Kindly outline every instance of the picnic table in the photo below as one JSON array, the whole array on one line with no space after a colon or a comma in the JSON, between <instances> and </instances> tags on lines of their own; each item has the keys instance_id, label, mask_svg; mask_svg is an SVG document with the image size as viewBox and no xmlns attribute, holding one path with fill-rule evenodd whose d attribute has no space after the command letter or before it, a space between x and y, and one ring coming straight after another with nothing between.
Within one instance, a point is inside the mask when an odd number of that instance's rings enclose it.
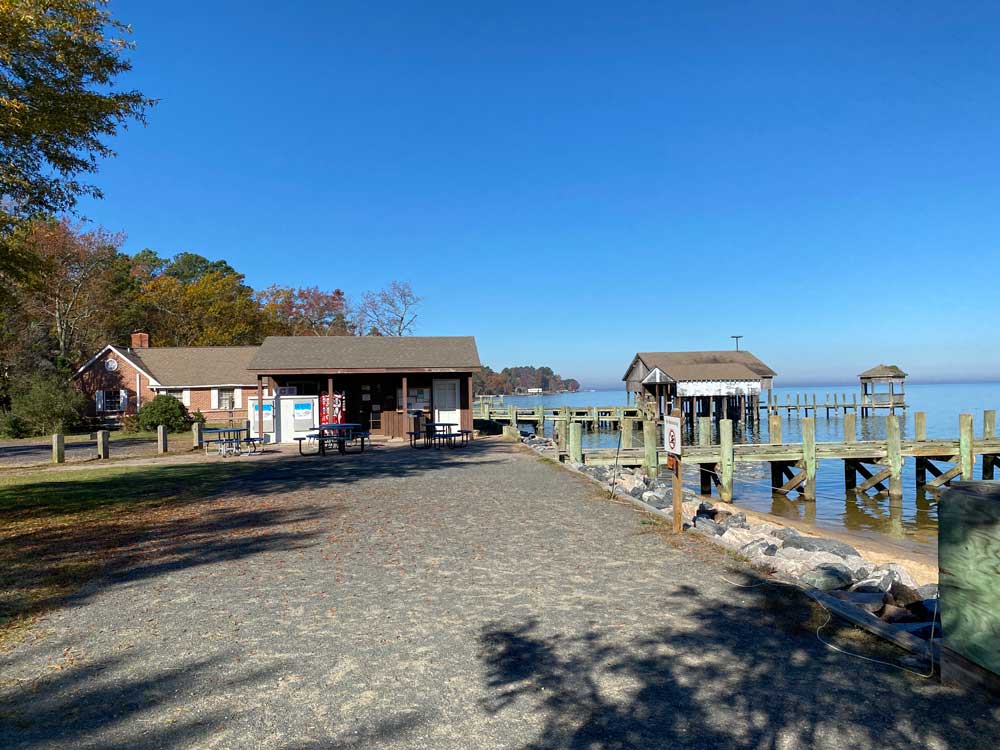
<instances>
[{"instance_id":1,"label":"picnic table","mask_svg":"<svg viewBox=\"0 0 1000 750\"><path fill-rule=\"evenodd\" d=\"M360 441L360 452L364 453L364 441L370 435L363 430L362 424L352 423L329 423L319 425L317 436L320 455L325 455L327 442L336 442L339 453L345 454L348 442Z\"/></svg>"},{"instance_id":2,"label":"picnic table","mask_svg":"<svg viewBox=\"0 0 1000 750\"><path fill-rule=\"evenodd\" d=\"M453 431L452 428L459 426L458 423L444 422L435 422L429 421L424 423L424 446L432 445L439 446L446 444L450 447L455 447L457 439L463 447L467 443L471 434L471 430L461 430Z\"/></svg>"},{"instance_id":3,"label":"picnic table","mask_svg":"<svg viewBox=\"0 0 1000 750\"><path fill-rule=\"evenodd\" d=\"M244 442L249 449L249 454L256 453L258 439L249 437L245 428L220 428L202 430L202 442L207 456L210 446L215 446L220 456L242 455Z\"/></svg>"}]
</instances>

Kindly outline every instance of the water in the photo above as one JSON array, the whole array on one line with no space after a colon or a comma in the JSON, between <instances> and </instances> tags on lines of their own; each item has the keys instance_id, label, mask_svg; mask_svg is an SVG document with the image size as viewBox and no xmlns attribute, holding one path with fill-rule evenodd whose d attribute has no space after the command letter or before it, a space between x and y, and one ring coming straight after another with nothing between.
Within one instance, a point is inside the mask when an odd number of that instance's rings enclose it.
<instances>
[{"instance_id":1,"label":"water","mask_svg":"<svg viewBox=\"0 0 1000 750\"><path fill-rule=\"evenodd\" d=\"M913 459L905 457L903 471L903 499L891 501L887 495L868 496L845 491L843 461L819 460L817 469L815 502L787 498L771 493L768 464L735 464L734 502L757 511L797 520L820 529L834 529L923 553L933 553L936 549L937 531L937 494L915 490L915 467ZM959 413L974 414L976 437L982 434L983 410L1000 408L1000 383L976 383L971 384L912 384L905 386L909 410L897 412L904 439L913 437L913 414L918 410L926 413L928 438L957 438ZM535 397L523 396L505 396L505 403L520 406L614 406L626 404L626 392L622 390L592 391ZM851 386L787 387L773 390L778 403L785 403L790 394L793 404L797 393L811 401L813 393L820 404L835 393L848 399L861 391L856 384ZM827 415L821 408L816 416L816 441L839 442L843 441L843 413ZM858 418L858 440L882 440L885 435L885 412L879 416ZM585 432L583 436L584 448L614 448L617 444L617 432ZM783 442L797 442L801 439L800 418L793 413L787 417L783 415ZM762 415L759 434L751 430L734 436L735 442L768 442L766 417ZM696 490L698 485L697 467L685 466L685 485ZM636 430L635 445L641 445L641 432ZM980 476L979 459L974 474ZM689 434L685 439L694 442L694 436Z\"/></svg>"}]
</instances>

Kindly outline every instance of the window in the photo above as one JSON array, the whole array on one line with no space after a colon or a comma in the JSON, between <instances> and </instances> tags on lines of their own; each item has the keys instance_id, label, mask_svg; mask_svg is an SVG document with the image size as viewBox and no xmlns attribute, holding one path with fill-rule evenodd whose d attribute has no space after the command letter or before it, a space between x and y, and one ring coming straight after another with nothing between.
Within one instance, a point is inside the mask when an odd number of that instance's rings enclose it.
<instances>
[{"instance_id":1,"label":"window","mask_svg":"<svg viewBox=\"0 0 1000 750\"><path fill-rule=\"evenodd\" d=\"M233 388L220 388L218 391L218 409L231 410L235 408L235 394Z\"/></svg>"},{"instance_id":2,"label":"window","mask_svg":"<svg viewBox=\"0 0 1000 750\"><path fill-rule=\"evenodd\" d=\"M177 389L175 390L169 390L163 391L164 394L173 397L179 401L183 401L183 389Z\"/></svg>"},{"instance_id":3,"label":"window","mask_svg":"<svg viewBox=\"0 0 1000 750\"><path fill-rule=\"evenodd\" d=\"M116 389L117 390L107 390L103 391L103 412L114 412L121 411L122 407L121 396L121 391Z\"/></svg>"}]
</instances>

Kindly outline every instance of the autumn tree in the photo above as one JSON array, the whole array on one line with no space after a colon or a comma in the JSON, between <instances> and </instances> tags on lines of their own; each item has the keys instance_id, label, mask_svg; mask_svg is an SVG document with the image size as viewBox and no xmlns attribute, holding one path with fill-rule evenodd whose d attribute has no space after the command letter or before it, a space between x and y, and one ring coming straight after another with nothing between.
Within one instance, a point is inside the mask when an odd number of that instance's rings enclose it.
<instances>
[{"instance_id":1,"label":"autumn tree","mask_svg":"<svg viewBox=\"0 0 1000 750\"><path fill-rule=\"evenodd\" d=\"M366 291L355 311L355 328L360 333L366 333L370 335L401 336L412 334L414 325L417 318L416 309L422 300L413 291L409 282L392 281L388 287L377 292Z\"/></svg>"},{"instance_id":2,"label":"autumn tree","mask_svg":"<svg viewBox=\"0 0 1000 750\"><path fill-rule=\"evenodd\" d=\"M353 334L353 328L348 319L348 304L343 291L339 289L327 292L315 287L296 288L272 286L257 294L268 330L271 335L309 335L324 336Z\"/></svg>"},{"instance_id":3,"label":"autumn tree","mask_svg":"<svg viewBox=\"0 0 1000 750\"><path fill-rule=\"evenodd\" d=\"M144 122L145 114L154 102L138 91L119 88L115 83L132 67L126 55L133 45L126 38L131 29L111 16L107 0L0 0L0 272L5 278L24 281L24 267L9 244L14 228L39 215L71 211L80 196L101 197L100 188L85 181L84 176L97 171L98 160L115 155L106 140L134 121Z\"/></svg>"}]
</instances>

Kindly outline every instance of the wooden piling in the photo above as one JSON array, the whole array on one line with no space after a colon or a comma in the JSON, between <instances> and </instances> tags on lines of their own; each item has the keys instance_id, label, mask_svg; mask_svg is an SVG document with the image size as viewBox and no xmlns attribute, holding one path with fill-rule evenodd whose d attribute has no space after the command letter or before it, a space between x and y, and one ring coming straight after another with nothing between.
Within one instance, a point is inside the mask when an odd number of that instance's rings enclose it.
<instances>
[{"instance_id":1,"label":"wooden piling","mask_svg":"<svg viewBox=\"0 0 1000 750\"><path fill-rule=\"evenodd\" d=\"M900 497L902 493L902 475L901 432L898 416L892 415L887 415L886 420L887 454L887 463L890 471L889 478L889 494L893 497Z\"/></svg>"},{"instance_id":2,"label":"wooden piling","mask_svg":"<svg viewBox=\"0 0 1000 750\"><path fill-rule=\"evenodd\" d=\"M768 436L770 444L781 444L783 439L782 432L782 419L780 415L776 414L773 414L768 417Z\"/></svg>"},{"instance_id":3,"label":"wooden piling","mask_svg":"<svg viewBox=\"0 0 1000 750\"><path fill-rule=\"evenodd\" d=\"M857 434L857 430L856 426L857 416L856 414L849 414L845 412L843 417L844 431L844 443L851 443L856 442Z\"/></svg>"},{"instance_id":4,"label":"wooden piling","mask_svg":"<svg viewBox=\"0 0 1000 750\"><path fill-rule=\"evenodd\" d=\"M733 475L734 463L733 440L733 422L729 419L722 419L719 426L720 436L720 495L722 500L726 502L732 502L733 494Z\"/></svg>"},{"instance_id":5,"label":"wooden piling","mask_svg":"<svg viewBox=\"0 0 1000 750\"><path fill-rule=\"evenodd\" d=\"M578 422L574 422L569 425L569 454L571 463L583 464L582 443L582 425Z\"/></svg>"},{"instance_id":6,"label":"wooden piling","mask_svg":"<svg viewBox=\"0 0 1000 750\"><path fill-rule=\"evenodd\" d=\"M922 411L914 412L914 437L915 441L922 442L926 441L926 413Z\"/></svg>"},{"instance_id":7,"label":"wooden piling","mask_svg":"<svg viewBox=\"0 0 1000 750\"><path fill-rule=\"evenodd\" d=\"M164 425L158 425L157 430L156 444L157 448L157 453L161 455L168 453L168 436L167 427Z\"/></svg>"},{"instance_id":8,"label":"wooden piling","mask_svg":"<svg viewBox=\"0 0 1000 750\"><path fill-rule=\"evenodd\" d=\"M97 437L97 446L98 458L104 460L109 459L110 455L110 433L106 430L100 430L96 433Z\"/></svg>"},{"instance_id":9,"label":"wooden piling","mask_svg":"<svg viewBox=\"0 0 1000 750\"><path fill-rule=\"evenodd\" d=\"M815 421L815 416L804 418L801 423L803 455L803 465L806 476L802 493L805 499L814 501L816 496L815 483L817 461L816 456Z\"/></svg>"},{"instance_id":10,"label":"wooden piling","mask_svg":"<svg viewBox=\"0 0 1000 750\"><path fill-rule=\"evenodd\" d=\"M984 440L990 440L995 438L996 430L996 410L985 410L983 417L983 436ZM982 455L982 479L986 480L990 480L994 479L994 471L995 463L997 459L995 455L987 454Z\"/></svg>"},{"instance_id":11,"label":"wooden piling","mask_svg":"<svg viewBox=\"0 0 1000 750\"><path fill-rule=\"evenodd\" d=\"M60 433L52 434L52 462L55 463L60 464L65 462L65 440L64 435Z\"/></svg>"},{"instance_id":12,"label":"wooden piling","mask_svg":"<svg viewBox=\"0 0 1000 750\"><path fill-rule=\"evenodd\" d=\"M973 416L970 414L961 414L959 421L959 450L962 480L969 481L973 479L973 468L974 464L973 445Z\"/></svg>"},{"instance_id":13,"label":"wooden piling","mask_svg":"<svg viewBox=\"0 0 1000 750\"><path fill-rule=\"evenodd\" d=\"M630 449L633 447L634 425L634 419L630 417L622 418L621 425L621 447L624 449Z\"/></svg>"},{"instance_id":14,"label":"wooden piling","mask_svg":"<svg viewBox=\"0 0 1000 750\"><path fill-rule=\"evenodd\" d=\"M844 462L845 488L848 490L855 489L857 485L857 473L856 464L853 460L847 459Z\"/></svg>"},{"instance_id":15,"label":"wooden piling","mask_svg":"<svg viewBox=\"0 0 1000 750\"><path fill-rule=\"evenodd\" d=\"M698 417L698 444L701 446L707 446L711 445L712 439L712 426L710 417Z\"/></svg>"},{"instance_id":16,"label":"wooden piling","mask_svg":"<svg viewBox=\"0 0 1000 750\"><path fill-rule=\"evenodd\" d=\"M658 463L656 437L656 422L652 420L644 420L642 425L643 429L643 438L644 460L643 468L647 476L652 477L656 477L658 470Z\"/></svg>"}]
</instances>

